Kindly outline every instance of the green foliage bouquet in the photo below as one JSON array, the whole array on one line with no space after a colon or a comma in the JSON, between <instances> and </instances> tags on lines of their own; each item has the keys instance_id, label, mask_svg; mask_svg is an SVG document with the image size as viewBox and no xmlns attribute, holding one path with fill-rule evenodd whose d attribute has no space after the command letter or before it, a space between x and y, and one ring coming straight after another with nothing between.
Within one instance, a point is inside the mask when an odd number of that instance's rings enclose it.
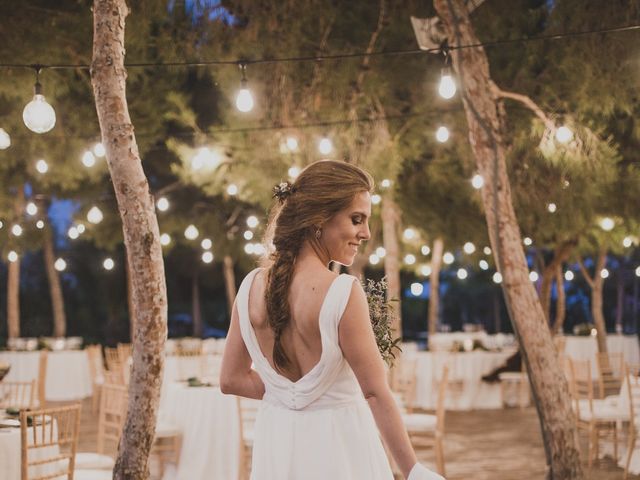
<instances>
[{"instance_id":1,"label":"green foliage bouquet","mask_svg":"<svg viewBox=\"0 0 640 480\"><path fill-rule=\"evenodd\" d=\"M381 355L386 364L391 368L396 357L396 351L401 351L399 345L401 338L392 339L392 308L386 298L387 286L386 277L379 281L368 279L363 284L364 289L366 294L369 308L369 313L375 337Z\"/></svg>"}]
</instances>

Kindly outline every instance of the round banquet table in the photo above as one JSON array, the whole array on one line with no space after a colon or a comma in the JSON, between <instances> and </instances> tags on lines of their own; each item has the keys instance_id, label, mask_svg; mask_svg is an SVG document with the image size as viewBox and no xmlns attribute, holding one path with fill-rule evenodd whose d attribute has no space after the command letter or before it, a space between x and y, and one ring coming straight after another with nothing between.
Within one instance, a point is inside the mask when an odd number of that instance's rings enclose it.
<instances>
[{"instance_id":1,"label":"round banquet table","mask_svg":"<svg viewBox=\"0 0 640 480\"><path fill-rule=\"evenodd\" d=\"M590 336L575 336L567 335L564 354L577 360L591 360L592 371L596 371L596 355L598 350L596 337ZM607 346L609 353L618 352L622 352L626 362L630 364L640 364L640 349L637 335L629 335L607 334Z\"/></svg>"},{"instance_id":2,"label":"round banquet table","mask_svg":"<svg viewBox=\"0 0 640 480\"><path fill-rule=\"evenodd\" d=\"M21 480L21 439L20 428L0 428L0 478L3 480ZM32 449L29 453L29 457L31 461L54 456L58 454L59 450L57 446L49 446L47 447ZM61 467L54 464L47 464L28 468L32 476L53 474ZM27 429L28 442L33 442L33 432L29 429ZM57 435L55 429L53 435ZM60 465L63 467L67 464Z\"/></svg>"},{"instance_id":3,"label":"round banquet table","mask_svg":"<svg viewBox=\"0 0 640 480\"><path fill-rule=\"evenodd\" d=\"M514 349L497 352L486 351L456 352L420 352L408 353L407 358L417 358L416 373L416 391L415 406L424 409L435 409L437 397L437 385L440 378L445 364L449 365L449 382L448 391L445 397L445 409L452 410L494 409L502 408L502 399L499 383L489 383L481 381L481 377L500 365L504 364L508 357L515 353Z\"/></svg>"},{"instance_id":4,"label":"round banquet table","mask_svg":"<svg viewBox=\"0 0 640 480\"><path fill-rule=\"evenodd\" d=\"M189 387L182 383L175 383L168 384L161 399L160 410L161 421L168 421L178 426L182 431L182 444L180 458L176 469L167 466L163 480L223 480L236 479L238 475L240 448L239 416L236 396L222 394L218 387Z\"/></svg>"},{"instance_id":5,"label":"round banquet table","mask_svg":"<svg viewBox=\"0 0 640 480\"><path fill-rule=\"evenodd\" d=\"M92 396L92 384L89 367L89 360L86 350L69 350L67 351L48 351L47 372L45 390L45 398L49 401L66 401L77 400ZM0 353L0 362L9 363L11 368L5 379L9 381L30 381L38 378L39 351L5 351Z\"/></svg>"}]
</instances>

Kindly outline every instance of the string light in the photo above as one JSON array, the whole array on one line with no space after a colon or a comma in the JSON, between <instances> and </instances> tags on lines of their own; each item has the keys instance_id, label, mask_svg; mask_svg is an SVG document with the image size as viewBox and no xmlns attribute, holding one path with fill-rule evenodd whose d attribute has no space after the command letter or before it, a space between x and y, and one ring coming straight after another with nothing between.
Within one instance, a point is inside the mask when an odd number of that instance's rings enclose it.
<instances>
[{"instance_id":1,"label":"string light","mask_svg":"<svg viewBox=\"0 0 640 480\"><path fill-rule=\"evenodd\" d=\"M464 252L468 254L470 254L474 253L476 249L475 245L471 242L466 242L463 247Z\"/></svg>"},{"instance_id":2,"label":"string light","mask_svg":"<svg viewBox=\"0 0 640 480\"><path fill-rule=\"evenodd\" d=\"M87 219L90 223L95 224L96 224L100 223L103 219L103 214L101 210L96 206L94 206L88 211L87 215Z\"/></svg>"},{"instance_id":3,"label":"string light","mask_svg":"<svg viewBox=\"0 0 640 480\"><path fill-rule=\"evenodd\" d=\"M300 170L298 167L294 166L293 166L288 169L288 175L290 178L295 180L299 175L300 174Z\"/></svg>"},{"instance_id":4,"label":"string light","mask_svg":"<svg viewBox=\"0 0 640 480\"><path fill-rule=\"evenodd\" d=\"M484 185L484 178L479 174L475 174L472 178L471 182L474 189L481 189Z\"/></svg>"},{"instance_id":5,"label":"string light","mask_svg":"<svg viewBox=\"0 0 640 480\"><path fill-rule=\"evenodd\" d=\"M166 197L162 197L157 201L156 205L158 210L163 212L168 210L170 206L168 199Z\"/></svg>"},{"instance_id":6,"label":"string light","mask_svg":"<svg viewBox=\"0 0 640 480\"><path fill-rule=\"evenodd\" d=\"M375 265L379 264L380 260L380 258L379 256L375 254L371 254L369 257L369 262L371 265Z\"/></svg>"},{"instance_id":7,"label":"string light","mask_svg":"<svg viewBox=\"0 0 640 480\"><path fill-rule=\"evenodd\" d=\"M427 256L431 252L430 247L427 245L423 245L421 248L421 254Z\"/></svg>"},{"instance_id":8,"label":"string light","mask_svg":"<svg viewBox=\"0 0 640 480\"><path fill-rule=\"evenodd\" d=\"M252 240L253 238L253 232L250 230L248 230L244 232L243 236L245 240Z\"/></svg>"},{"instance_id":9,"label":"string light","mask_svg":"<svg viewBox=\"0 0 640 480\"><path fill-rule=\"evenodd\" d=\"M638 266L635 270L635 275L638 277L640 277L640 266Z\"/></svg>"},{"instance_id":10,"label":"string light","mask_svg":"<svg viewBox=\"0 0 640 480\"><path fill-rule=\"evenodd\" d=\"M424 290L424 288L423 284L418 282L411 283L410 290L413 296L417 297L421 296Z\"/></svg>"},{"instance_id":11,"label":"string light","mask_svg":"<svg viewBox=\"0 0 640 480\"><path fill-rule=\"evenodd\" d=\"M251 216L248 217L246 221L248 227L251 228L256 228L259 223L259 222L256 216L251 215Z\"/></svg>"},{"instance_id":12,"label":"string light","mask_svg":"<svg viewBox=\"0 0 640 480\"><path fill-rule=\"evenodd\" d=\"M445 45L442 50L442 54L444 55L445 66L442 68L440 82L438 88L438 92L441 97L445 99L451 99L455 95L456 91L456 86L455 82L451 73L449 49L447 45Z\"/></svg>"},{"instance_id":13,"label":"string light","mask_svg":"<svg viewBox=\"0 0 640 480\"><path fill-rule=\"evenodd\" d=\"M384 258L386 255L386 250L384 247L380 246L381 247L377 247L375 253L379 258Z\"/></svg>"},{"instance_id":14,"label":"string light","mask_svg":"<svg viewBox=\"0 0 640 480\"><path fill-rule=\"evenodd\" d=\"M524 245L527 246L531 246L533 242L531 238L529 237L525 237L523 240Z\"/></svg>"},{"instance_id":15,"label":"string light","mask_svg":"<svg viewBox=\"0 0 640 480\"><path fill-rule=\"evenodd\" d=\"M564 144L567 143L572 140L573 136L573 132L567 126L563 125L558 128L555 133L555 137L557 141Z\"/></svg>"},{"instance_id":16,"label":"string light","mask_svg":"<svg viewBox=\"0 0 640 480\"><path fill-rule=\"evenodd\" d=\"M412 265L415 264L416 260L416 257L412 254L406 254L404 258L404 263L408 265Z\"/></svg>"},{"instance_id":17,"label":"string light","mask_svg":"<svg viewBox=\"0 0 640 480\"><path fill-rule=\"evenodd\" d=\"M462 280L466 279L468 277L468 273L466 269L462 268L461 268L457 270L457 277Z\"/></svg>"},{"instance_id":18,"label":"string light","mask_svg":"<svg viewBox=\"0 0 640 480\"><path fill-rule=\"evenodd\" d=\"M94 154L90 151L88 150L83 153L83 155L81 161L85 167L90 168L94 166L96 161Z\"/></svg>"},{"instance_id":19,"label":"string light","mask_svg":"<svg viewBox=\"0 0 640 480\"><path fill-rule=\"evenodd\" d=\"M17 261L19 257L17 253L16 252L12 250L13 251L9 251L7 257L8 261L13 263Z\"/></svg>"},{"instance_id":20,"label":"string light","mask_svg":"<svg viewBox=\"0 0 640 480\"><path fill-rule=\"evenodd\" d=\"M536 271L532 271L529 273L529 277L530 281L535 282L539 279L539 276L537 272Z\"/></svg>"},{"instance_id":21,"label":"string light","mask_svg":"<svg viewBox=\"0 0 640 480\"><path fill-rule=\"evenodd\" d=\"M248 87L248 83L246 77L246 63L239 63L239 67L241 71L241 82L240 89L236 97L236 108L241 112L245 113L249 112L253 109L254 105L254 101L251 93Z\"/></svg>"},{"instance_id":22,"label":"string light","mask_svg":"<svg viewBox=\"0 0 640 480\"><path fill-rule=\"evenodd\" d=\"M389 188L391 185L391 180L389 179L383 179L381 182L381 187L384 188Z\"/></svg>"},{"instance_id":23,"label":"string light","mask_svg":"<svg viewBox=\"0 0 640 480\"><path fill-rule=\"evenodd\" d=\"M254 245L253 243L247 243L244 248L245 253L250 254L254 254L255 250Z\"/></svg>"},{"instance_id":24,"label":"string light","mask_svg":"<svg viewBox=\"0 0 640 480\"><path fill-rule=\"evenodd\" d=\"M95 156L101 158L105 156L106 155L106 151L104 145L101 143L96 143L93 148L93 152Z\"/></svg>"},{"instance_id":25,"label":"string light","mask_svg":"<svg viewBox=\"0 0 640 480\"><path fill-rule=\"evenodd\" d=\"M450 252L445 252L443 255L442 259L445 264L449 265L453 263L455 259L454 255Z\"/></svg>"},{"instance_id":26,"label":"string light","mask_svg":"<svg viewBox=\"0 0 640 480\"><path fill-rule=\"evenodd\" d=\"M567 270L564 274L564 277L566 281L572 281L574 278L574 274L571 270Z\"/></svg>"},{"instance_id":27,"label":"string light","mask_svg":"<svg viewBox=\"0 0 640 480\"><path fill-rule=\"evenodd\" d=\"M34 86L34 96L31 102L26 105L23 111L23 120L28 129L39 134L45 133L49 131L55 126L56 120L55 112L53 108L46 100L42 92L42 86L39 81L39 76L42 66L36 64L33 68L36 70L36 82Z\"/></svg>"},{"instance_id":28,"label":"string light","mask_svg":"<svg viewBox=\"0 0 640 480\"><path fill-rule=\"evenodd\" d=\"M47 162L43 159L41 159L36 162L36 169L39 173L43 174L47 172L49 168Z\"/></svg>"},{"instance_id":29,"label":"string light","mask_svg":"<svg viewBox=\"0 0 640 480\"><path fill-rule=\"evenodd\" d=\"M441 143L445 142L449 139L450 135L448 128L444 126L441 126L437 129L436 134L436 140Z\"/></svg>"},{"instance_id":30,"label":"string light","mask_svg":"<svg viewBox=\"0 0 640 480\"><path fill-rule=\"evenodd\" d=\"M605 279L609 277L609 273L608 269L604 268L600 271L600 274L601 278Z\"/></svg>"},{"instance_id":31,"label":"string light","mask_svg":"<svg viewBox=\"0 0 640 480\"><path fill-rule=\"evenodd\" d=\"M501 272L495 272L492 277L493 282L497 284L500 284L502 281L502 275L499 273Z\"/></svg>"},{"instance_id":32,"label":"string light","mask_svg":"<svg viewBox=\"0 0 640 480\"><path fill-rule=\"evenodd\" d=\"M45 228L44 227L44 221L42 220L38 220L36 223L36 228L41 229Z\"/></svg>"},{"instance_id":33,"label":"string light","mask_svg":"<svg viewBox=\"0 0 640 480\"><path fill-rule=\"evenodd\" d=\"M75 226L71 226L66 234L73 240L77 239L79 237L79 233L76 227Z\"/></svg>"},{"instance_id":34,"label":"string light","mask_svg":"<svg viewBox=\"0 0 640 480\"><path fill-rule=\"evenodd\" d=\"M33 216L37 214L38 210L38 209L35 203L31 202L29 202L26 206L26 211L28 215Z\"/></svg>"},{"instance_id":35,"label":"string light","mask_svg":"<svg viewBox=\"0 0 640 480\"><path fill-rule=\"evenodd\" d=\"M615 224L614 220L612 218L608 217L604 217L600 222L600 227L605 231L610 231L614 228Z\"/></svg>"},{"instance_id":36,"label":"string light","mask_svg":"<svg viewBox=\"0 0 640 480\"><path fill-rule=\"evenodd\" d=\"M406 240L412 240L416 237L416 233L414 229L410 228L406 228L403 233L403 238Z\"/></svg>"},{"instance_id":37,"label":"string light","mask_svg":"<svg viewBox=\"0 0 640 480\"><path fill-rule=\"evenodd\" d=\"M22 227L20 225L16 224L14 224L11 229L12 234L17 237L22 235L23 231Z\"/></svg>"},{"instance_id":38,"label":"string light","mask_svg":"<svg viewBox=\"0 0 640 480\"><path fill-rule=\"evenodd\" d=\"M549 203L547 206L547 210L551 213L555 213L557 209L557 205L554 203Z\"/></svg>"},{"instance_id":39,"label":"string light","mask_svg":"<svg viewBox=\"0 0 640 480\"><path fill-rule=\"evenodd\" d=\"M426 277L430 275L432 270L431 271L431 267L428 265L424 265L420 267L420 273L424 276Z\"/></svg>"},{"instance_id":40,"label":"string light","mask_svg":"<svg viewBox=\"0 0 640 480\"><path fill-rule=\"evenodd\" d=\"M381 201L381 197L379 194L375 194L371 196L371 201L373 205L378 205Z\"/></svg>"},{"instance_id":41,"label":"string light","mask_svg":"<svg viewBox=\"0 0 640 480\"><path fill-rule=\"evenodd\" d=\"M0 128L0 150L4 150L10 147L11 143L11 139L8 133L2 128Z\"/></svg>"},{"instance_id":42,"label":"string light","mask_svg":"<svg viewBox=\"0 0 640 480\"><path fill-rule=\"evenodd\" d=\"M331 153L333 149L333 145L331 141L328 137L322 137L318 144L318 149L321 154L326 155L330 154Z\"/></svg>"},{"instance_id":43,"label":"string light","mask_svg":"<svg viewBox=\"0 0 640 480\"><path fill-rule=\"evenodd\" d=\"M229 184L227 188L227 193L232 196L235 196L238 192L238 187L234 184Z\"/></svg>"},{"instance_id":44,"label":"string light","mask_svg":"<svg viewBox=\"0 0 640 480\"><path fill-rule=\"evenodd\" d=\"M168 246L171 242L171 237L169 234L165 233L162 233L160 237L160 242L162 246Z\"/></svg>"},{"instance_id":45,"label":"string light","mask_svg":"<svg viewBox=\"0 0 640 480\"><path fill-rule=\"evenodd\" d=\"M212 252L210 251L204 251L202 255L202 261L207 264L211 263L214 259L214 256Z\"/></svg>"},{"instance_id":46,"label":"string light","mask_svg":"<svg viewBox=\"0 0 640 480\"><path fill-rule=\"evenodd\" d=\"M201 246L204 250L208 250L212 248L212 243L211 239L207 238L204 238L201 242Z\"/></svg>"},{"instance_id":47,"label":"string light","mask_svg":"<svg viewBox=\"0 0 640 480\"><path fill-rule=\"evenodd\" d=\"M79 234L81 234L85 232L85 225L81 223L79 223L76 227L77 230Z\"/></svg>"},{"instance_id":48,"label":"string light","mask_svg":"<svg viewBox=\"0 0 640 480\"><path fill-rule=\"evenodd\" d=\"M61 258L59 258L55 261L54 266L54 267L57 271L61 272L65 270L67 266L67 264L65 260Z\"/></svg>"},{"instance_id":49,"label":"string light","mask_svg":"<svg viewBox=\"0 0 640 480\"><path fill-rule=\"evenodd\" d=\"M110 271L114 268L115 264L115 263L112 258L108 257L103 262L103 268L108 271Z\"/></svg>"},{"instance_id":50,"label":"string light","mask_svg":"<svg viewBox=\"0 0 640 480\"><path fill-rule=\"evenodd\" d=\"M296 137L290 136L286 138L286 145L289 150L289 151L294 152L298 150L298 141Z\"/></svg>"},{"instance_id":51,"label":"string light","mask_svg":"<svg viewBox=\"0 0 640 480\"><path fill-rule=\"evenodd\" d=\"M622 243L625 248L626 248L630 247L633 243L633 237L629 236L628 236L624 238Z\"/></svg>"},{"instance_id":52,"label":"string light","mask_svg":"<svg viewBox=\"0 0 640 480\"><path fill-rule=\"evenodd\" d=\"M479 261L479 265L480 269L484 270L484 271L488 270L489 266L488 262L485 260L483 259Z\"/></svg>"},{"instance_id":53,"label":"string light","mask_svg":"<svg viewBox=\"0 0 640 480\"><path fill-rule=\"evenodd\" d=\"M192 224L191 224L185 229L184 234L184 236L189 240L194 240L199 236L199 232L197 228Z\"/></svg>"},{"instance_id":54,"label":"string light","mask_svg":"<svg viewBox=\"0 0 640 480\"><path fill-rule=\"evenodd\" d=\"M486 246L483 249L483 253L486 255L491 255L492 252L490 247Z\"/></svg>"}]
</instances>

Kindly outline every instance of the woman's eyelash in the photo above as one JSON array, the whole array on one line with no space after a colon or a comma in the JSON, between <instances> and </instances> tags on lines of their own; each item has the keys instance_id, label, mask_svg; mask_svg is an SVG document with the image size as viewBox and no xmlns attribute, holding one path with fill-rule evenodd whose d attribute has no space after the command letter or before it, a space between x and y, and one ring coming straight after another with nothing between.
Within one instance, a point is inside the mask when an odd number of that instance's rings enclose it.
<instances>
[{"instance_id":1,"label":"woman's eyelash","mask_svg":"<svg viewBox=\"0 0 640 480\"><path fill-rule=\"evenodd\" d=\"M361 224L362 222L362 220L358 217L353 217L352 220L353 223L357 225L357 224Z\"/></svg>"}]
</instances>

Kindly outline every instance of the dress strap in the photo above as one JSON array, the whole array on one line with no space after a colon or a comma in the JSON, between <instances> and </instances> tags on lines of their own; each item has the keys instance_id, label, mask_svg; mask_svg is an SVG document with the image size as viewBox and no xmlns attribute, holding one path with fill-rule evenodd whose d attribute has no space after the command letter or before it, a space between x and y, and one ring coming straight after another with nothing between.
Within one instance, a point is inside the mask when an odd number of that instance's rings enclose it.
<instances>
[{"instance_id":1,"label":"dress strap","mask_svg":"<svg viewBox=\"0 0 640 480\"><path fill-rule=\"evenodd\" d=\"M252 359L255 362L261 355L258 345L254 342L254 338L252 334L252 329L250 322L248 307L248 302L251 286L256 275L262 268L256 268L246 275L240 286L236 298L236 306L238 313L241 335Z\"/></svg>"},{"instance_id":2,"label":"dress strap","mask_svg":"<svg viewBox=\"0 0 640 480\"><path fill-rule=\"evenodd\" d=\"M335 279L329 290L325 299L321 313L320 320L321 324L324 328L323 333L331 338L334 342L338 343L338 327L347 305L350 296L353 283L357 278L351 275L346 274L342 274Z\"/></svg>"}]
</instances>

